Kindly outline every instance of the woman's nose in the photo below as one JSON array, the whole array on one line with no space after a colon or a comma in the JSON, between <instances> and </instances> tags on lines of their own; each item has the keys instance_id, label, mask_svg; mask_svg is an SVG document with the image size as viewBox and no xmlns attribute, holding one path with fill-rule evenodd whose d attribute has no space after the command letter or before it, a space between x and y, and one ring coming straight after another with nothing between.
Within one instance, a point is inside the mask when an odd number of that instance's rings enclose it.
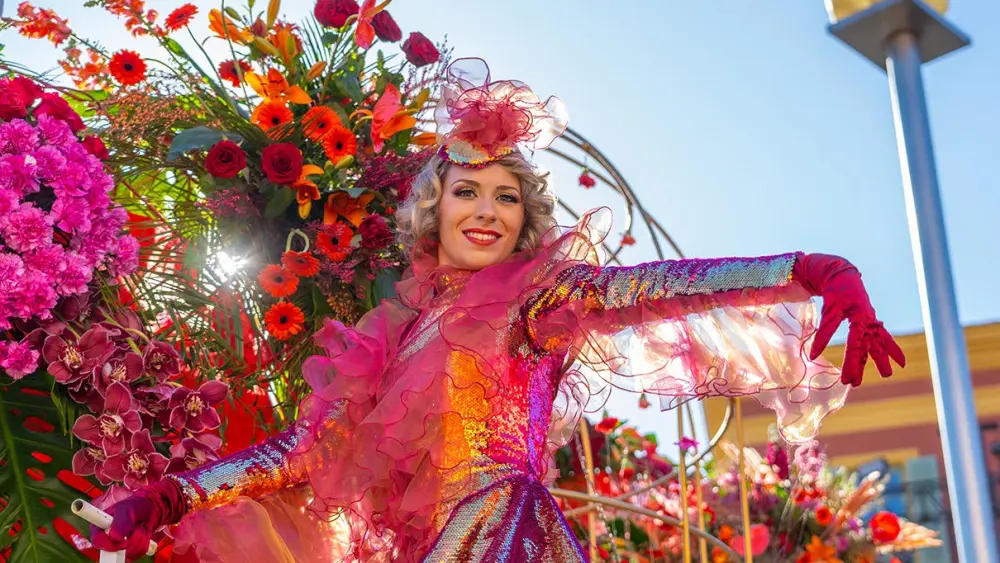
<instances>
[{"instance_id":1,"label":"woman's nose","mask_svg":"<svg viewBox=\"0 0 1000 563\"><path fill-rule=\"evenodd\" d=\"M477 211L476 218L482 221L487 222L492 222L496 220L496 212L492 202L482 203Z\"/></svg>"}]
</instances>

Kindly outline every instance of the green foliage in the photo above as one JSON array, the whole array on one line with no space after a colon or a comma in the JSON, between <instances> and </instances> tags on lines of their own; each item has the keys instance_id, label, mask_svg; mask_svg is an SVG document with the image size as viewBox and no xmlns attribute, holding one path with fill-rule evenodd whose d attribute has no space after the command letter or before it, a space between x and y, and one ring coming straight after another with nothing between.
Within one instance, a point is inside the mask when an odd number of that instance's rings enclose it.
<instances>
[{"instance_id":1,"label":"green foliage","mask_svg":"<svg viewBox=\"0 0 1000 563\"><path fill-rule=\"evenodd\" d=\"M70 512L72 500L84 496L57 478L58 471L68 469L77 446L68 432L68 426L76 418L78 406L62 395L63 391L46 372L39 372L15 382L3 381L0 385L0 495L8 503L0 513L0 550L13 545L8 563L49 563L53 561L87 561L85 557L56 533L53 522L58 518L84 529L79 519ZM18 533L10 533L16 526Z\"/></svg>"}]
</instances>

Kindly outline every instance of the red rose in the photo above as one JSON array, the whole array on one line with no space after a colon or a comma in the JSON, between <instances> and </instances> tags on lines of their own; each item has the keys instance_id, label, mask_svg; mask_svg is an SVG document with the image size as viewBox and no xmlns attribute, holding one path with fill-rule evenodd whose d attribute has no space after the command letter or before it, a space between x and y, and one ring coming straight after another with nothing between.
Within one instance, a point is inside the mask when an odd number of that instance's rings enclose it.
<instances>
[{"instance_id":1,"label":"red rose","mask_svg":"<svg viewBox=\"0 0 1000 563\"><path fill-rule=\"evenodd\" d=\"M94 135L87 135L82 141L84 148L91 154L101 160L107 160L110 155L105 145L101 139Z\"/></svg>"},{"instance_id":2,"label":"red rose","mask_svg":"<svg viewBox=\"0 0 1000 563\"><path fill-rule=\"evenodd\" d=\"M16 93L10 90L0 91L0 121L8 121L17 118L22 118L26 116L26 106L22 98Z\"/></svg>"},{"instance_id":3,"label":"red rose","mask_svg":"<svg viewBox=\"0 0 1000 563\"><path fill-rule=\"evenodd\" d=\"M83 129L85 126L81 118L64 99L57 94L53 93L44 93L40 95L41 103L35 108L34 113L36 117L42 115L49 115L54 118L59 119L67 123L73 132L77 132Z\"/></svg>"},{"instance_id":4,"label":"red rose","mask_svg":"<svg viewBox=\"0 0 1000 563\"><path fill-rule=\"evenodd\" d=\"M417 32L413 32L403 44L402 47L408 61L416 67L422 67L437 62L440 56L440 53L433 43L421 33Z\"/></svg>"},{"instance_id":5,"label":"red rose","mask_svg":"<svg viewBox=\"0 0 1000 563\"><path fill-rule=\"evenodd\" d=\"M388 42L398 42L402 37L402 33L396 22L386 10L379 12L372 18L371 23L374 29L376 35L380 40Z\"/></svg>"},{"instance_id":6,"label":"red rose","mask_svg":"<svg viewBox=\"0 0 1000 563\"><path fill-rule=\"evenodd\" d=\"M217 178L235 178L246 166L246 157L244 151L234 142L227 140L223 140L212 146L206 157L205 165L209 174Z\"/></svg>"},{"instance_id":7,"label":"red rose","mask_svg":"<svg viewBox=\"0 0 1000 563\"><path fill-rule=\"evenodd\" d=\"M282 185L291 185L299 179L303 166L303 156L297 147L290 143L280 143L267 146L262 152L262 167L266 176L271 182Z\"/></svg>"},{"instance_id":8,"label":"red rose","mask_svg":"<svg viewBox=\"0 0 1000 563\"><path fill-rule=\"evenodd\" d=\"M9 80L3 89L12 91L19 95L27 108L30 108L34 103L42 94L42 88L36 83L30 79L25 77L19 76Z\"/></svg>"},{"instance_id":9,"label":"red rose","mask_svg":"<svg viewBox=\"0 0 1000 563\"><path fill-rule=\"evenodd\" d=\"M359 5L353 0L318 0L314 9L314 15L317 21L322 25L328 27L339 28L344 26L348 18L359 13L360 9Z\"/></svg>"},{"instance_id":10,"label":"red rose","mask_svg":"<svg viewBox=\"0 0 1000 563\"><path fill-rule=\"evenodd\" d=\"M365 248L374 249L384 248L393 242L393 235L383 217L379 215L372 214L364 218L359 227L359 231L362 237L361 246Z\"/></svg>"}]
</instances>

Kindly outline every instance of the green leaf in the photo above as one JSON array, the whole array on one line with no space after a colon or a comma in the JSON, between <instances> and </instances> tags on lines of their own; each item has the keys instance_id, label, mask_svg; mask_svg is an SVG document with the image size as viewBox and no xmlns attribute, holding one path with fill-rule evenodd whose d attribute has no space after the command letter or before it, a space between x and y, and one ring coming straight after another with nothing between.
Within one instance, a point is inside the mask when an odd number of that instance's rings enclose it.
<instances>
[{"instance_id":1,"label":"green leaf","mask_svg":"<svg viewBox=\"0 0 1000 563\"><path fill-rule=\"evenodd\" d=\"M176 159L189 150L207 148L226 138L235 142L240 142L242 137L234 133L223 133L205 126L198 126L185 130L176 135L173 139L167 157L168 161Z\"/></svg>"},{"instance_id":2,"label":"green leaf","mask_svg":"<svg viewBox=\"0 0 1000 563\"><path fill-rule=\"evenodd\" d=\"M401 280L401 275L399 271L395 269L386 269L376 275L372 289L373 296L372 301L376 305L382 302L383 299L390 299L396 297L395 283Z\"/></svg>"},{"instance_id":3,"label":"green leaf","mask_svg":"<svg viewBox=\"0 0 1000 563\"><path fill-rule=\"evenodd\" d=\"M56 532L52 522L59 517L79 529L87 529L70 510L72 501L86 495L73 489L56 477L61 470L70 470L74 450L70 436L61 429L60 415L52 398L53 378L45 372L38 372L17 382L0 384L0 459L5 462L0 469L0 497L6 498L8 504L0 513L0 551L11 545L13 549L7 561L11 563L39 563L55 561L88 561ZM20 533L10 535L10 530L20 521Z\"/></svg>"},{"instance_id":4,"label":"green leaf","mask_svg":"<svg viewBox=\"0 0 1000 563\"><path fill-rule=\"evenodd\" d=\"M313 285L311 289L311 294L313 305L313 311L315 316L319 319L332 316L333 310L330 306L325 296L318 286Z\"/></svg>"},{"instance_id":5,"label":"green leaf","mask_svg":"<svg viewBox=\"0 0 1000 563\"><path fill-rule=\"evenodd\" d=\"M360 82L356 75L353 74L335 78L334 82L339 90L340 90L356 102L361 102L365 96L362 90Z\"/></svg>"},{"instance_id":6,"label":"green leaf","mask_svg":"<svg viewBox=\"0 0 1000 563\"><path fill-rule=\"evenodd\" d=\"M351 188L344 188L343 191L345 191L353 198L357 198L363 194L368 188L361 188L353 187Z\"/></svg>"},{"instance_id":7,"label":"green leaf","mask_svg":"<svg viewBox=\"0 0 1000 563\"><path fill-rule=\"evenodd\" d=\"M278 188L273 197L269 200L264 213L265 217L271 219L281 216L295 200L295 191L289 188Z\"/></svg>"}]
</instances>

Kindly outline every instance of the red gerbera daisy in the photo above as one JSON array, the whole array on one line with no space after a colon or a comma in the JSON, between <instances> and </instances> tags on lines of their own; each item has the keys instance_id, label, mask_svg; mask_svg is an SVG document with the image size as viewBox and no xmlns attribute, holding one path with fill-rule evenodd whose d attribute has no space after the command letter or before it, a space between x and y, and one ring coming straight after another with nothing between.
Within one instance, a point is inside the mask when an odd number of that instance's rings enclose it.
<instances>
[{"instance_id":1,"label":"red gerbera daisy","mask_svg":"<svg viewBox=\"0 0 1000 563\"><path fill-rule=\"evenodd\" d=\"M145 79L146 75L146 64L142 58L135 52L128 50L121 50L114 54L111 59L109 66L109 70L116 81L125 86L137 84Z\"/></svg>"},{"instance_id":2,"label":"red gerbera daisy","mask_svg":"<svg viewBox=\"0 0 1000 563\"><path fill-rule=\"evenodd\" d=\"M253 112L251 118L252 122L266 132L274 128L276 132L281 130L275 128L290 122L294 119L294 114L282 101L276 100L266 100L257 106Z\"/></svg>"},{"instance_id":3,"label":"red gerbera daisy","mask_svg":"<svg viewBox=\"0 0 1000 563\"><path fill-rule=\"evenodd\" d=\"M188 26L194 16L198 11L197 7L189 3L187 3L173 10L167 17L164 23L165 28L169 31L173 32Z\"/></svg>"},{"instance_id":4,"label":"red gerbera daisy","mask_svg":"<svg viewBox=\"0 0 1000 563\"><path fill-rule=\"evenodd\" d=\"M319 271L319 261L309 253L292 251L287 251L282 254L282 263L288 271L298 276L305 277L310 277L316 275Z\"/></svg>"},{"instance_id":5,"label":"red gerbera daisy","mask_svg":"<svg viewBox=\"0 0 1000 563\"><path fill-rule=\"evenodd\" d=\"M297 276L279 265L272 264L265 267L258 276L258 281L263 289L272 296L278 298L287 297L294 294L298 287L299 281Z\"/></svg>"},{"instance_id":6,"label":"red gerbera daisy","mask_svg":"<svg viewBox=\"0 0 1000 563\"><path fill-rule=\"evenodd\" d=\"M272 306L265 314L265 325L268 332L275 338L279 340L286 340L300 333L304 328L304 315L300 308L293 304L288 302L279 302Z\"/></svg>"},{"instance_id":7,"label":"red gerbera daisy","mask_svg":"<svg viewBox=\"0 0 1000 563\"><path fill-rule=\"evenodd\" d=\"M355 154L357 149L357 140L352 132L342 127L339 126L331 128L322 141L325 154L330 161L336 164L341 159L346 156Z\"/></svg>"},{"instance_id":8,"label":"red gerbera daisy","mask_svg":"<svg viewBox=\"0 0 1000 563\"><path fill-rule=\"evenodd\" d=\"M303 116L302 120L304 132L308 139L319 142L331 131L335 128L340 128L340 122L336 114L331 108L324 106L317 106L312 108Z\"/></svg>"},{"instance_id":9,"label":"red gerbera daisy","mask_svg":"<svg viewBox=\"0 0 1000 563\"><path fill-rule=\"evenodd\" d=\"M346 259L350 254L352 250L351 243L353 236L353 231L348 227L340 222L332 225L325 225L317 235L316 244L317 249L333 262L338 263Z\"/></svg>"},{"instance_id":10,"label":"red gerbera daisy","mask_svg":"<svg viewBox=\"0 0 1000 563\"><path fill-rule=\"evenodd\" d=\"M236 67L237 65L237 61L231 60L221 62L218 69L221 79L229 81L235 88L241 85L241 77L251 70L250 64L242 60L238 61L239 67L241 72L237 73Z\"/></svg>"}]
</instances>

